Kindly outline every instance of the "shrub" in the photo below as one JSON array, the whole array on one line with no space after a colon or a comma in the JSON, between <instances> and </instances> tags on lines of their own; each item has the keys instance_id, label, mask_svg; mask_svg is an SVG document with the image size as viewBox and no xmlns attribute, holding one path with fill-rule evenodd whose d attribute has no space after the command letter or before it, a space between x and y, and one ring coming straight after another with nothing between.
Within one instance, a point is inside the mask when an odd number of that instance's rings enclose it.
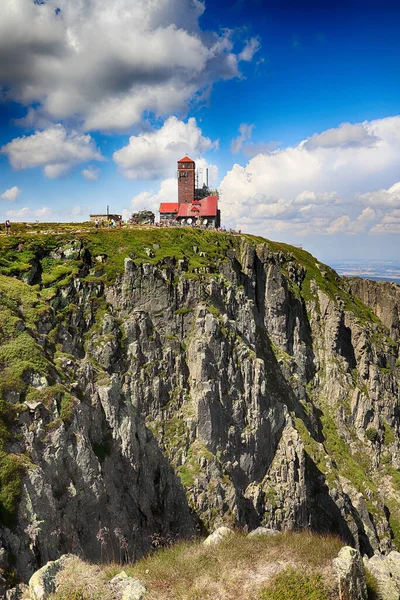
<instances>
[{"instance_id":1,"label":"shrub","mask_svg":"<svg viewBox=\"0 0 400 600\"><path fill-rule=\"evenodd\" d=\"M374 442L377 440L378 436L378 431L373 427L371 427L366 430L366 435L369 441Z\"/></svg>"},{"instance_id":2,"label":"shrub","mask_svg":"<svg viewBox=\"0 0 400 600\"><path fill-rule=\"evenodd\" d=\"M275 576L268 587L263 590L260 597L261 600L327 600L328 596L322 581L321 575L317 574L307 574L297 569L288 568Z\"/></svg>"}]
</instances>

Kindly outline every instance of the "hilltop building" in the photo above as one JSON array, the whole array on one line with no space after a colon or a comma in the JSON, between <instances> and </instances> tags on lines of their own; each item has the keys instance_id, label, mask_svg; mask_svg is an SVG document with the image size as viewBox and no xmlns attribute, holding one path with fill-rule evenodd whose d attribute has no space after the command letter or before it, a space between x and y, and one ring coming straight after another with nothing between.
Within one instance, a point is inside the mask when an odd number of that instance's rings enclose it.
<instances>
[{"instance_id":1,"label":"hilltop building","mask_svg":"<svg viewBox=\"0 0 400 600\"><path fill-rule=\"evenodd\" d=\"M100 224L102 221L106 223L109 221L114 220L115 222L119 222L122 218L122 215L116 214L90 214L89 217L91 222L95 222L97 220Z\"/></svg>"},{"instance_id":2,"label":"hilltop building","mask_svg":"<svg viewBox=\"0 0 400 600\"><path fill-rule=\"evenodd\" d=\"M166 202L160 204L160 221L166 223L173 221L189 226L200 225L210 228L218 228L220 225L220 212L218 208L218 192L213 195L205 183L202 188L196 188L196 171L195 162L187 156L179 160L177 173L178 179L178 202Z\"/></svg>"}]
</instances>

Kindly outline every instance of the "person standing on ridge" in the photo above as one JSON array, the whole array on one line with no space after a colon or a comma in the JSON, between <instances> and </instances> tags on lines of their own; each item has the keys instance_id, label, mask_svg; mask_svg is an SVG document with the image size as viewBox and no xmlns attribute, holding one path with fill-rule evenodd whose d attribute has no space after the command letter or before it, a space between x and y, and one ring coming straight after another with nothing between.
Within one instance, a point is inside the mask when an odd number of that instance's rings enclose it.
<instances>
[{"instance_id":1,"label":"person standing on ridge","mask_svg":"<svg viewBox=\"0 0 400 600\"><path fill-rule=\"evenodd\" d=\"M7 219L5 222L5 227L6 235L12 234L11 233L11 225L10 220Z\"/></svg>"}]
</instances>

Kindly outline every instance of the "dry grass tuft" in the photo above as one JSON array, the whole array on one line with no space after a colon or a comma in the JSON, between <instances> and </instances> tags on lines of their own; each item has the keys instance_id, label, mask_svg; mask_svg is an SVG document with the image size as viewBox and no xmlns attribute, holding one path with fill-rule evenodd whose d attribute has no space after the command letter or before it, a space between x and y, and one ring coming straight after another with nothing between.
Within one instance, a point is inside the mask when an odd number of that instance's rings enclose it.
<instances>
[{"instance_id":1,"label":"dry grass tuft","mask_svg":"<svg viewBox=\"0 0 400 600\"><path fill-rule=\"evenodd\" d=\"M321 536L306 532L293 532L270 536L262 536L251 538L239 533L224 539L217 547L205 547L199 542L182 542L170 548L161 550L140 561L133 566L123 566L127 574L141 580L148 590L146 600L225 600L235 600L239 597L248 600L260 600L262 590L266 590L285 569L299 569L312 581L332 579L331 566L332 559L336 557L343 544L338 538L331 536ZM120 569L120 565L106 568L107 577L112 578ZM327 599L330 595L332 590L327 589Z\"/></svg>"},{"instance_id":2,"label":"dry grass tuft","mask_svg":"<svg viewBox=\"0 0 400 600\"><path fill-rule=\"evenodd\" d=\"M113 600L113 596L106 582L103 571L100 567L86 563L77 557L73 557L66 561L63 569L57 574L56 579L57 592L51 596L51 600Z\"/></svg>"}]
</instances>

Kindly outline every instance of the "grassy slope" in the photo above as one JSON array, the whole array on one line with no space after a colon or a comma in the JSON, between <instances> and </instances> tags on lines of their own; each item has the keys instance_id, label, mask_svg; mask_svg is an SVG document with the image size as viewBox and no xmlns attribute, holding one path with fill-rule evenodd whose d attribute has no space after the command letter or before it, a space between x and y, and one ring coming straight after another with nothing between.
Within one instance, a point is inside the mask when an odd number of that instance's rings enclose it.
<instances>
[{"instance_id":1,"label":"grassy slope","mask_svg":"<svg viewBox=\"0 0 400 600\"><path fill-rule=\"evenodd\" d=\"M109 600L104 594L104 579L110 579L123 569L129 576L138 578L147 588L146 600L236 600L241 597L250 600L291 600L325 600L337 598L335 579L331 570L332 559L336 557L343 543L333 536L320 536L301 532L249 538L239 532L222 541L218 546L206 547L199 541L181 542L168 548L160 549L134 564L104 566L97 577L103 600ZM61 575L62 583L55 600L64 600L77 597L81 600L93 600L98 597L96 590L88 588L85 583L89 578L76 575L76 565L71 564L69 569L73 570L73 577L69 571ZM79 570L84 573L82 562Z\"/></svg>"}]
</instances>

